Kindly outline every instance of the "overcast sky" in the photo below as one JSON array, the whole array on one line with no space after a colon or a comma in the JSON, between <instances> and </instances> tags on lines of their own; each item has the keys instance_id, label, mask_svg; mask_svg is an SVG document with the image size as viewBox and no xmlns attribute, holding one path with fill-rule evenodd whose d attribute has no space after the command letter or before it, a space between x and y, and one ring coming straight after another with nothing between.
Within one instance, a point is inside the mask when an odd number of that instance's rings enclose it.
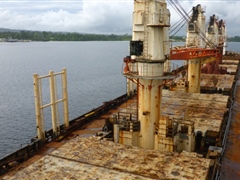
<instances>
[{"instance_id":1,"label":"overcast sky","mask_svg":"<svg viewBox=\"0 0 240 180\"><path fill-rule=\"evenodd\" d=\"M0 27L5 28L28 30L51 31L64 31L71 32L90 33L113 34L120 34L131 33L132 25L133 0L0 0ZM178 0L187 13L188 12L199 3L207 10L205 14L208 22L210 15L216 14L218 17L226 22L228 36L240 35L240 0L231 1L213 0ZM171 14L171 25L182 18L172 9L172 7L168 4ZM178 34L179 35L185 35L185 28Z\"/></svg>"}]
</instances>

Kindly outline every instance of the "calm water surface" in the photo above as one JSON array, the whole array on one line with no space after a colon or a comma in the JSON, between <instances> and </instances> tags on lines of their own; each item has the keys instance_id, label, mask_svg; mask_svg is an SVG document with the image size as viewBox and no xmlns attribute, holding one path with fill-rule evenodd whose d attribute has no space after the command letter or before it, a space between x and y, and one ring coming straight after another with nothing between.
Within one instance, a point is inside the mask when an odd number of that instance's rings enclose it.
<instances>
[{"instance_id":1,"label":"calm water surface","mask_svg":"<svg viewBox=\"0 0 240 180\"><path fill-rule=\"evenodd\" d=\"M128 46L128 42L30 42L26 43L0 43L0 50L1 54L0 63L0 138L0 158L5 155L15 150L28 143L32 137L36 136L36 126L34 100L33 87L33 74L46 75L51 69L55 72L60 72L63 67L67 69L69 103L69 113L70 120L77 117L86 112L101 105L105 101L111 100L125 93L126 91L126 80L122 75L123 57L129 54ZM43 81L43 97L44 103L49 103L49 88L48 81ZM45 129L51 129L50 107L44 111L45 117ZM227 50L236 51L240 52L240 43L227 43Z\"/></svg>"},{"instance_id":2,"label":"calm water surface","mask_svg":"<svg viewBox=\"0 0 240 180\"><path fill-rule=\"evenodd\" d=\"M63 67L67 69L69 104L69 113L70 120L77 117L86 112L101 105L105 101L111 100L125 93L126 91L126 79L122 76L121 71L123 63L122 58L129 54L128 49L128 42L28 42L26 43L0 43L0 50L1 54L0 63L0 128L0 157L12 152L30 141L32 137L36 136L36 126L34 100L33 83L33 74L47 75L51 69L55 72L60 72ZM43 80L43 99L44 103L49 103L49 84L47 80ZM45 117L45 128L50 130L51 126L50 107L44 111Z\"/></svg>"}]
</instances>

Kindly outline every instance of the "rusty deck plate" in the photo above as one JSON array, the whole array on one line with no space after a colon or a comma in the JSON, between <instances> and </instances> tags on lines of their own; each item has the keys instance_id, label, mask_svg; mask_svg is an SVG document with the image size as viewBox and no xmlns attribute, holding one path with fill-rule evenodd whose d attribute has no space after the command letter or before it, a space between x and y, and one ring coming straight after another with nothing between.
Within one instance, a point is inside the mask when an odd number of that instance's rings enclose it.
<instances>
[{"instance_id":1,"label":"rusty deck plate","mask_svg":"<svg viewBox=\"0 0 240 180\"><path fill-rule=\"evenodd\" d=\"M226 96L219 94L203 94L189 93L174 91L162 90L162 115L168 116L175 119L181 119L185 118L188 120L192 120L195 124L195 131L202 131L204 134L208 130L212 130L218 132L220 131L220 129L224 113L227 109L228 96ZM121 112L130 112L136 115L137 111L136 106L137 100L133 100L123 108L118 109Z\"/></svg>"},{"instance_id":2,"label":"rusty deck plate","mask_svg":"<svg viewBox=\"0 0 240 180\"><path fill-rule=\"evenodd\" d=\"M231 64L230 62L226 62L226 64L219 64L219 67L226 68L227 68L227 72L231 73L236 72L237 66L237 64Z\"/></svg>"},{"instance_id":3,"label":"rusty deck plate","mask_svg":"<svg viewBox=\"0 0 240 180\"><path fill-rule=\"evenodd\" d=\"M195 124L195 131L202 131L204 134L208 130L212 130L218 132L220 131L220 129L224 113L227 110L226 105L227 107L228 96L224 96L220 94L205 94L189 93L173 91L163 91L162 104L162 115L168 115L169 117L178 119L185 118L194 122Z\"/></svg>"},{"instance_id":4,"label":"rusty deck plate","mask_svg":"<svg viewBox=\"0 0 240 180\"><path fill-rule=\"evenodd\" d=\"M165 153L153 150L148 150L114 143L113 141L100 140L96 137L84 138L76 137L51 153L32 164L26 168L21 170L12 177L8 176L2 179L14 180L12 179L92 179L160 179L206 179L211 160L202 158L196 156L196 153L190 153L184 152L180 154L176 153Z\"/></svg>"},{"instance_id":5,"label":"rusty deck plate","mask_svg":"<svg viewBox=\"0 0 240 180\"><path fill-rule=\"evenodd\" d=\"M231 89L233 81L234 81L234 77L233 75L225 74L224 75L220 74L202 74L201 77L201 81L200 86L203 87L212 88L216 87L216 88L224 90L225 89ZM213 82L215 80L213 79L217 79L217 83L215 86ZM235 70L234 73L236 70L235 68Z\"/></svg>"}]
</instances>

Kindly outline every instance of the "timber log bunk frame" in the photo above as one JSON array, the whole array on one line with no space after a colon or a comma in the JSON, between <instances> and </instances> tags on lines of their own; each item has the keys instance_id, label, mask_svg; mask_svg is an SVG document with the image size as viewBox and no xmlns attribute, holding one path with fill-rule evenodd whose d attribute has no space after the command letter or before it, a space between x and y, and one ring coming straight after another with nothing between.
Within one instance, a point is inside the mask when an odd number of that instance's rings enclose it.
<instances>
[{"instance_id":1,"label":"timber log bunk frame","mask_svg":"<svg viewBox=\"0 0 240 180\"><path fill-rule=\"evenodd\" d=\"M68 128L64 128L64 124L60 126L60 135L54 139L53 138L53 131L52 129L45 132L46 141L45 142L41 140L36 137L32 139L31 138L31 143L6 156L1 159L0 160L0 176L6 173L20 163L24 162L38 152L43 146L52 141L60 141L70 134L74 131L82 127L93 120L94 119L101 116L102 115L113 108L118 106L127 101L130 97L126 94L125 94L121 96L120 96L115 99L110 101L104 102L104 104L74 119L69 122L69 126Z\"/></svg>"}]
</instances>

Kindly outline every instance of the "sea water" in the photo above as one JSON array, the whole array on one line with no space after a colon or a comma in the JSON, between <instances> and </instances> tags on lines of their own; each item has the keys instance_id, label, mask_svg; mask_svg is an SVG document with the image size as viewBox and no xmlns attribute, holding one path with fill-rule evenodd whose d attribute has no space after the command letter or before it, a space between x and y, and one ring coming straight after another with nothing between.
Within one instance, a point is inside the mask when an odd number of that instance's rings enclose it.
<instances>
[{"instance_id":1,"label":"sea water","mask_svg":"<svg viewBox=\"0 0 240 180\"><path fill-rule=\"evenodd\" d=\"M103 104L103 102L108 101L126 93L126 79L122 74L123 58L129 54L128 46L128 42L27 42L23 43L0 43L0 119L0 157L4 156L25 145L30 142L31 138L36 137L36 125L33 83L33 74L47 75L51 69L56 73L61 72L63 68L67 68L67 74L69 105L69 120L73 119ZM43 79L42 83L43 89L43 103L46 104L50 102L49 93L49 83L47 79ZM47 130L51 129L51 124L50 107L44 110L45 128ZM57 90L61 89L61 84L58 83Z\"/></svg>"}]
</instances>

